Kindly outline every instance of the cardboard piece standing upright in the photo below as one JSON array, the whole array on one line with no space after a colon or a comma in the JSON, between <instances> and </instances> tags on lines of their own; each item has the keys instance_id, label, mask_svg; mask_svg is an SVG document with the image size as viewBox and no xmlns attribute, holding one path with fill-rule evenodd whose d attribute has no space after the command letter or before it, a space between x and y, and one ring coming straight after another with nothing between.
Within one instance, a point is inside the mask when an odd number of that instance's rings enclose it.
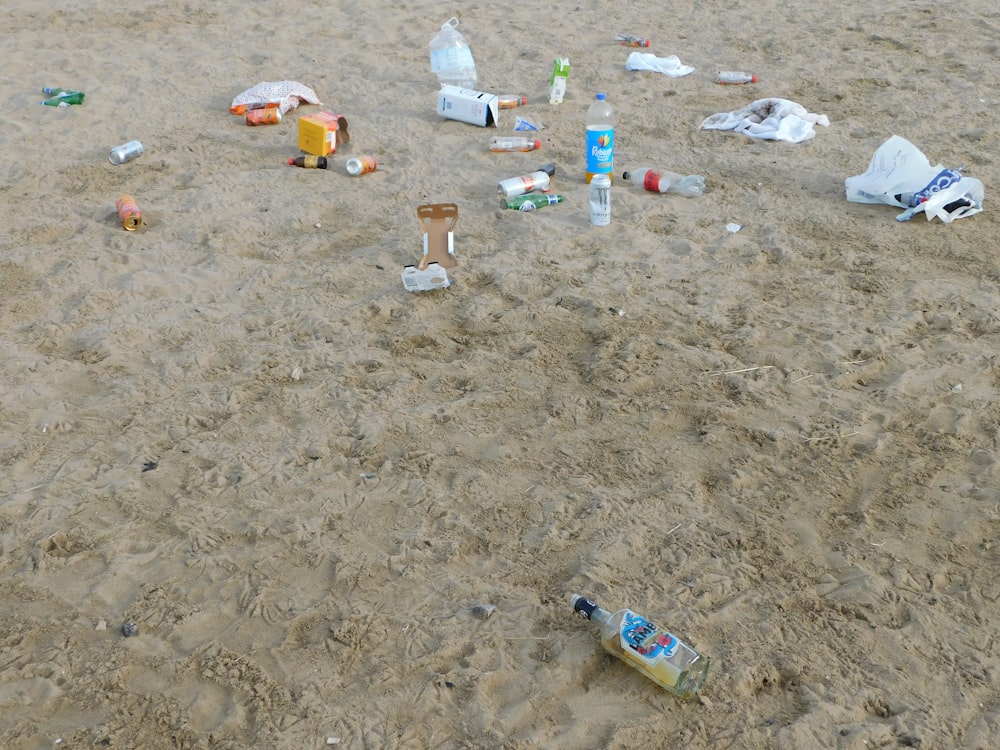
<instances>
[{"instance_id":1,"label":"cardboard piece standing upright","mask_svg":"<svg viewBox=\"0 0 1000 750\"><path fill-rule=\"evenodd\" d=\"M457 263L454 253L454 242L453 229L458 219L458 206L452 202L441 204L427 204L419 206L417 210L418 221L424 233L423 246L423 257L418 266L423 271L429 263L437 263L444 268L454 267Z\"/></svg>"},{"instance_id":2,"label":"cardboard piece standing upright","mask_svg":"<svg viewBox=\"0 0 1000 750\"><path fill-rule=\"evenodd\" d=\"M449 287L452 283L446 270L458 264L454 252L454 238L453 229L458 219L458 206L452 202L442 204L427 204L417 207L418 221L423 231L423 256L417 266L405 265L401 276L405 288L409 292L435 290Z\"/></svg>"}]
</instances>

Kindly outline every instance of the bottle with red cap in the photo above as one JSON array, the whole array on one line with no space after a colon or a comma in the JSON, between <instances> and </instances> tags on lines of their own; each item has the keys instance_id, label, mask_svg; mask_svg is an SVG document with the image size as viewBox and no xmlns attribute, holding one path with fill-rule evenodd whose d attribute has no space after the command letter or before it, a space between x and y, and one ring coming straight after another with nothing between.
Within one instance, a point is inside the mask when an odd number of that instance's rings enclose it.
<instances>
[{"instance_id":1,"label":"bottle with red cap","mask_svg":"<svg viewBox=\"0 0 1000 750\"><path fill-rule=\"evenodd\" d=\"M527 96L521 95L500 95L497 97L498 109L510 109L526 105L527 103Z\"/></svg>"},{"instance_id":2,"label":"bottle with red cap","mask_svg":"<svg viewBox=\"0 0 1000 750\"><path fill-rule=\"evenodd\" d=\"M304 168L323 169L328 169L328 161L326 157L322 156L308 155L293 157L288 157L288 165Z\"/></svg>"},{"instance_id":3,"label":"bottle with red cap","mask_svg":"<svg viewBox=\"0 0 1000 750\"><path fill-rule=\"evenodd\" d=\"M541 140L524 137L515 136L513 137L493 137L490 142L490 150L494 152L524 152L541 149Z\"/></svg>"},{"instance_id":4,"label":"bottle with red cap","mask_svg":"<svg viewBox=\"0 0 1000 750\"><path fill-rule=\"evenodd\" d=\"M624 46L630 47L647 48L650 46L650 40L630 35L619 34L615 36L615 41Z\"/></svg>"},{"instance_id":5,"label":"bottle with red cap","mask_svg":"<svg viewBox=\"0 0 1000 750\"><path fill-rule=\"evenodd\" d=\"M704 176L698 175L683 176L669 171L660 171L645 167L638 169L625 171L622 175L624 181L629 184L639 186L650 192L669 193L674 193L689 197L699 196L704 192L705 186Z\"/></svg>"},{"instance_id":6,"label":"bottle with red cap","mask_svg":"<svg viewBox=\"0 0 1000 750\"><path fill-rule=\"evenodd\" d=\"M528 174L506 179L498 183L498 192L501 197L510 198L536 191L548 191L550 187L550 178L555 175L556 167L554 163L543 164L538 170Z\"/></svg>"},{"instance_id":7,"label":"bottle with red cap","mask_svg":"<svg viewBox=\"0 0 1000 750\"><path fill-rule=\"evenodd\" d=\"M721 71L718 75L717 82L721 84L740 84L757 83L757 75L747 73L740 71Z\"/></svg>"}]
</instances>

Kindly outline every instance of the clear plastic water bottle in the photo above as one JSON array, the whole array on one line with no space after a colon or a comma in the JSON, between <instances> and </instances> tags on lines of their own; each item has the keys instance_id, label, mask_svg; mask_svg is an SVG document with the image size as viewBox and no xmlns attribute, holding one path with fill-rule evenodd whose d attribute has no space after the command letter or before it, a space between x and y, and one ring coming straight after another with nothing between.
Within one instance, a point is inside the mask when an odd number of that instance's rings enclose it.
<instances>
[{"instance_id":1,"label":"clear plastic water bottle","mask_svg":"<svg viewBox=\"0 0 1000 750\"><path fill-rule=\"evenodd\" d=\"M496 152L513 152L517 151L524 152L541 149L541 140L532 138L515 136L507 137L498 137L491 138L489 146L491 151Z\"/></svg>"},{"instance_id":2,"label":"clear plastic water bottle","mask_svg":"<svg viewBox=\"0 0 1000 750\"><path fill-rule=\"evenodd\" d=\"M658 171L648 168L643 168L623 172L622 177L627 183L643 188L647 191L663 193L674 193L689 197L699 196L704 192L705 186L704 176L698 175L683 176L669 171Z\"/></svg>"},{"instance_id":3,"label":"clear plastic water bottle","mask_svg":"<svg viewBox=\"0 0 1000 750\"><path fill-rule=\"evenodd\" d=\"M710 660L662 628L629 609L621 609L615 612L603 609L591 600L576 594L571 597L571 604L576 612L599 625L602 645L610 653L675 695L689 699L703 686L709 668Z\"/></svg>"},{"instance_id":4,"label":"clear plastic water bottle","mask_svg":"<svg viewBox=\"0 0 1000 750\"><path fill-rule=\"evenodd\" d=\"M747 73L740 71L720 71L716 79L719 84L740 84L757 83L757 75Z\"/></svg>"},{"instance_id":5,"label":"clear plastic water bottle","mask_svg":"<svg viewBox=\"0 0 1000 750\"><path fill-rule=\"evenodd\" d=\"M430 41L430 55L431 69L437 74L441 85L452 85L475 90L477 82L477 72L471 50L465 38L457 29L459 22L455 16L442 25L440 30Z\"/></svg>"},{"instance_id":6,"label":"clear plastic water bottle","mask_svg":"<svg viewBox=\"0 0 1000 750\"><path fill-rule=\"evenodd\" d=\"M605 174L611 178L613 168L614 134L615 121L613 109L607 101L605 93L597 93L594 101L589 108L586 115L586 180L589 184L594 174Z\"/></svg>"}]
</instances>

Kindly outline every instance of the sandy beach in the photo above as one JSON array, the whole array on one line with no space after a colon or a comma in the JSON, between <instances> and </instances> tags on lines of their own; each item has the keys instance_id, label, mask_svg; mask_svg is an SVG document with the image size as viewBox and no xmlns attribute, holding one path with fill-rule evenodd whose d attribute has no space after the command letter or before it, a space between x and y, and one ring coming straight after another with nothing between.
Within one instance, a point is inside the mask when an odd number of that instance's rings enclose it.
<instances>
[{"instance_id":1,"label":"sandy beach","mask_svg":"<svg viewBox=\"0 0 1000 750\"><path fill-rule=\"evenodd\" d=\"M994 189L1000 181L1000 26L993 1L716 2L494 4L138 1L74 0L58 4L8 1L1 78L7 102L0 139L0 746L6 750L476 749L989 750L1000 744L1000 467L1000 271ZM844 185L893 134L986 185L983 212L954 222L894 220L899 208L847 202ZM603 651L594 625L572 613L571 593L644 614L712 659L703 691L681 701ZM648 166L706 178L701 197L653 194L615 179L610 227L590 226L584 155L585 111L600 90L616 110L615 173ZM528 96L489 129L439 117L427 45L451 15L473 49L481 91ZM704 120L768 96L792 100L831 123L800 144L699 128ZM417 206L445 201L459 205L451 288L411 294L399 274L423 254ZM234 96L260 82L290 80L312 88L323 104L298 106L277 125L250 127L228 111ZM351 136L324 170L294 168L299 117L326 110L346 116ZM499 209L496 184L552 161L561 203L527 213ZM627 71L618 32L651 38L655 56L677 55L693 74ZM491 153L490 136L511 135L518 112L542 122L539 152ZM84 90L82 106L40 107L43 85ZM572 62L564 103L547 102L554 57ZM135 195L144 225L125 232L114 208L119 194ZM108 149L135 138L145 146L139 159L112 166ZM365 153L378 157L377 171L351 178L344 161ZM754 72L757 84L717 85L720 69Z\"/></svg>"}]
</instances>

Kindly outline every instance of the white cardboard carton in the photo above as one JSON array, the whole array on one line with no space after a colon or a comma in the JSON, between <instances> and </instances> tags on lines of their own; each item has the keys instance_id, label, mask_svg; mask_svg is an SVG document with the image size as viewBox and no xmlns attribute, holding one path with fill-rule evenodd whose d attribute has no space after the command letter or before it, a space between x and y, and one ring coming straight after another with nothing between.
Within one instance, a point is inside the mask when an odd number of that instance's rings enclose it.
<instances>
[{"instance_id":1,"label":"white cardboard carton","mask_svg":"<svg viewBox=\"0 0 1000 750\"><path fill-rule=\"evenodd\" d=\"M437 113L443 117L480 126L492 126L497 127L498 111L498 95L472 90L450 85L443 85L438 93L437 106Z\"/></svg>"}]
</instances>

